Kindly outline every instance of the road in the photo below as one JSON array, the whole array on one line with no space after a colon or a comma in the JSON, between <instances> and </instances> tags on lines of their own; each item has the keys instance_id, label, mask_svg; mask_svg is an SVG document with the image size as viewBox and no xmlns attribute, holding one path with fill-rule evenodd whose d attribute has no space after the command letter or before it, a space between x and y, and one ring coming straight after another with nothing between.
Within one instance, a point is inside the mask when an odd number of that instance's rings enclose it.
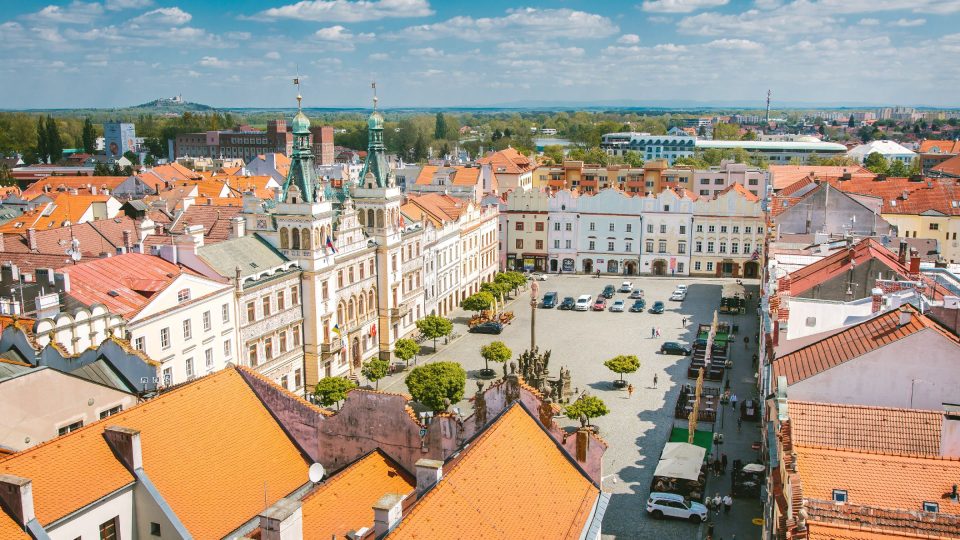
<instances>
[{"instance_id":1,"label":"road","mask_svg":"<svg viewBox=\"0 0 960 540\"><path fill-rule=\"evenodd\" d=\"M552 351L550 371L554 378L562 365L570 370L574 388L600 397L612 412L592 421L610 446L604 457L604 489L612 494L603 525L603 538L628 539L680 539L703 538L707 528L679 521L656 521L646 515L645 506L653 471L673 424L673 411L680 385L686 384L687 357L658 354L663 341L677 341L689 346L694 337L697 322L710 323L725 279L632 277L634 286L644 289L648 307L656 300L664 301L667 307L665 314L563 311L537 308L536 335L538 347ZM432 355L430 342L423 343L426 354L417 363L445 360L460 362L468 372L468 379L475 380L484 363L478 349L493 340L502 340L516 355L529 347L531 316L529 291L520 292L508 307L518 316L500 336L467 334L468 312L456 312L453 319L458 337ZM760 502L737 499L731 515L715 519L715 537L758 538L760 528L751 524L751 519L761 516ZM564 275L552 275L540 285L540 292L558 291L560 296L597 295L605 285L619 286L623 278ZM742 433L738 434L735 420L724 423L726 442L722 450L732 460L756 461L749 443L759 437L757 424L744 424ZM739 398L753 396L750 358L756 349L745 350L742 341L734 350L735 367L731 371L731 383ZM611 383L619 376L605 368L602 362L620 354L636 354L641 362L640 370L624 377L636 388L632 398ZM740 334L753 336L756 329L756 316L742 315L734 317L720 316L741 326ZM380 381L381 390L406 391L401 373ZM688 296L682 303L668 301L670 293L679 283L688 284ZM726 492L729 487L729 473L709 484L709 492ZM466 414L472 409L466 399L456 405ZM660 327L661 338L651 338L651 328ZM560 424L573 426L577 423L561 417ZM466 398L476 386L468 380ZM625 299L626 295L619 292L614 299ZM652 386L655 374L659 384Z\"/></svg>"}]
</instances>

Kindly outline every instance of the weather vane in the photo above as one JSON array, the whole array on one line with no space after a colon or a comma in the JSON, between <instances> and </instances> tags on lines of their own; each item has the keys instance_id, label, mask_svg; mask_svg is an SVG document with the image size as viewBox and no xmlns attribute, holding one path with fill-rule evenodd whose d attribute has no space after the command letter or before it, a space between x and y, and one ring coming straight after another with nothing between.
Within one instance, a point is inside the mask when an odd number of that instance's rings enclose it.
<instances>
[{"instance_id":1,"label":"weather vane","mask_svg":"<svg viewBox=\"0 0 960 540\"><path fill-rule=\"evenodd\" d=\"M301 109L302 96L300 92L300 86L299 67L297 66L296 72L297 74L293 80L293 84L297 86L297 94L296 98L298 103L298 110Z\"/></svg>"},{"instance_id":2,"label":"weather vane","mask_svg":"<svg viewBox=\"0 0 960 540\"><path fill-rule=\"evenodd\" d=\"M377 109L378 98L376 92L376 82L372 80L371 87L373 91L373 106L375 112Z\"/></svg>"}]
</instances>

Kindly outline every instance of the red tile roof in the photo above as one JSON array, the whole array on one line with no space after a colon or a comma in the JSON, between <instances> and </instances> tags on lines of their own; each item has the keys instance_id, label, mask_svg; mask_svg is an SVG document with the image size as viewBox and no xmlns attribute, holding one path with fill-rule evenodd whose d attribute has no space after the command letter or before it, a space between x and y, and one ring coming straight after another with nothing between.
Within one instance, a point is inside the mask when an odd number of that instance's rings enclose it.
<instances>
[{"instance_id":1,"label":"red tile roof","mask_svg":"<svg viewBox=\"0 0 960 540\"><path fill-rule=\"evenodd\" d=\"M495 174L523 174L531 171L536 167L536 163L531 160L512 147L509 147L503 150L491 153L484 157L477 160L478 164L490 164Z\"/></svg>"},{"instance_id":2,"label":"red tile roof","mask_svg":"<svg viewBox=\"0 0 960 540\"><path fill-rule=\"evenodd\" d=\"M855 177L862 176L872 178L875 174L859 165L849 166L823 166L801 165L770 165L768 169L771 175L771 182L775 191L782 189L807 176L824 177L839 177L848 173Z\"/></svg>"},{"instance_id":3,"label":"red tile roof","mask_svg":"<svg viewBox=\"0 0 960 540\"><path fill-rule=\"evenodd\" d=\"M601 492L520 404L514 404L477 437L451 466L443 471L443 479L417 502L388 538L531 538L556 540L580 538Z\"/></svg>"},{"instance_id":4,"label":"red tile roof","mask_svg":"<svg viewBox=\"0 0 960 540\"><path fill-rule=\"evenodd\" d=\"M182 234L186 225L203 225L204 243L214 243L229 239L231 231L230 219L242 213L242 206L230 206L194 204L189 207L176 221L170 229L170 234Z\"/></svg>"},{"instance_id":5,"label":"red tile roof","mask_svg":"<svg viewBox=\"0 0 960 540\"><path fill-rule=\"evenodd\" d=\"M58 270L70 276L71 290L68 294L77 301L85 305L97 303L103 304L112 312L129 319L145 307L156 293L162 290L175 280L182 272L181 268L159 257L136 253L130 253L112 257L84 262L76 265L63 267Z\"/></svg>"},{"instance_id":6,"label":"red tile roof","mask_svg":"<svg viewBox=\"0 0 960 540\"><path fill-rule=\"evenodd\" d=\"M911 313L910 322L900 326L900 309L895 309L850 327L774 360L772 367L774 385L778 376L786 376L787 384L791 385L904 338L923 331L931 331L958 345L958 355L960 355L960 338L946 331L937 323L919 312L908 304L901 307Z\"/></svg>"},{"instance_id":7,"label":"red tile roof","mask_svg":"<svg viewBox=\"0 0 960 540\"><path fill-rule=\"evenodd\" d=\"M70 248L72 238L78 239L83 257L99 257L105 254L115 254L118 247L124 246L123 231L129 231L132 244L138 243L139 239L138 233L139 223L133 219L123 215L113 218L81 223L74 226L35 231L36 250L31 253L52 255L65 259L65 250ZM4 237L4 253L30 253L26 230L19 230L15 233L5 232ZM60 263L53 267L64 265Z\"/></svg>"},{"instance_id":8,"label":"red tile roof","mask_svg":"<svg viewBox=\"0 0 960 540\"><path fill-rule=\"evenodd\" d=\"M903 278L910 276L909 269L901 265L896 255L873 238L866 238L853 245L852 250L842 249L831 255L794 271L789 274L790 284L790 293L796 296L812 288L816 285L827 281L838 275L848 271L853 263L860 265L871 259L876 259L895 271ZM781 287L785 279L780 277Z\"/></svg>"},{"instance_id":9,"label":"red tile roof","mask_svg":"<svg viewBox=\"0 0 960 540\"><path fill-rule=\"evenodd\" d=\"M415 206L430 216L437 221L453 221L457 220L466 208L468 203L462 199L439 193L426 193L428 194L416 195L408 194L407 198L408 204Z\"/></svg>"},{"instance_id":10,"label":"red tile roof","mask_svg":"<svg viewBox=\"0 0 960 540\"><path fill-rule=\"evenodd\" d=\"M949 176L960 177L960 155L946 160L931 169L933 171L941 173Z\"/></svg>"},{"instance_id":11,"label":"red tile roof","mask_svg":"<svg viewBox=\"0 0 960 540\"><path fill-rule=\"evenodd\" d=\"M874 196L883 199L882 214L919 214L931 210L950 216L960 216L960 181L951 179L926 178L921 181L914 181L909 178L899 178L889 177L882 180L874 179L856 178L848 181L830 180L831 184L845 192ZM960 175L960 158L950 158L945 164L952 160L957 159L958 175Z\"/></svg>"},{"instance_id":12,"label":"red tile roof","mask_svg":"<svg viewBox=\"0 0 960 540\"><path fill-rule=\"evenodd\" d=\"M716 194L714 198L716 198L729 192L734 191L741 195L746 199L751 202L759 202L759 197L748 190L745 187L738 183L734 183L729 186Z\"/></svg>"},{"instance_id":13,"label":"red tile roof","mask_svg":"<svg viewBox=\"0 0 960 540\"><path fill-rule=\"evenodd\" d=\"M105 204L113 198L108 195L73 195L62 192L54 192L52 202L41 205L36 208L17 217L0 226L0 232L7 233L33 228L37 230L49 230L80 222L92 205L99 204L106 208Z\"/></svg>"},{"instance_id":14,"label":"red tile roof","mask_svg":"<svg viewBox=\"0 0 960 540\"><path fill-rule=\"evenodd\" d=\"M87 195L91 194L90 187L94 187L101 191L104 187L112 191L130 177L127 176L85 176L52 176L41 179L31 184L22 194L23 199L30 200L44 194L54 195L58 192L62 192L70 188L86 190Z\"/></svg>"},{"instance_id":15,"label":"red tile roof","mask_svg":"<svg viewBox=\"0 0 960 540\"><path fill-rule=\"evenodd\" d=\"M858 451L936 457L940 456L940 441L943 418L943 411L936 411L797 401L790 400L788 406L789 416L792 427L792 438L795 445L818 447L828 447Z\"/></svg>"},{"instance_id":16,"label":"red tile roof","mask_svg":"<svg viewBox=\"0 0 960 540\"><path fill-rule=\"evenodd\" d=\"M931 139L927 140L921 141L919 148L916 152L920 153L960 154L960 140L936 140Z\"/></svg>"},{"instance_id":17,"label":"red tile roof","mask_svg":"<svg viewBox=\"0 0 960 540\"><path fill-rule=\"evenodd\" d=\"M463 186L474 186L478 185L480 176L480 168L476 167L448 166L441 167L428 165L422 168L417 178L415 183L419 185L432 185L434 176L438 172L448 172L450 177L450 185Z\"/></svg>"}]
</instances>

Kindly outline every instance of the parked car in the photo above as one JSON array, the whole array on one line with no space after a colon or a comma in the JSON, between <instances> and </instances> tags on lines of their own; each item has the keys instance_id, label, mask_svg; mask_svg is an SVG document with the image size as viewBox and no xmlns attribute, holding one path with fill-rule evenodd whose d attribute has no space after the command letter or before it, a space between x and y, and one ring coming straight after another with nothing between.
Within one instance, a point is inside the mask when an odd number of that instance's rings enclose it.
<instances>
[{"instance_id":1,"label":"parked car","mask_svg":"<svg viewBox=\"0 0 960 540\"><path fill-rule=\"evenodd\" d=\"M558 298L558 292L547 292L543 297L542 307L548 309L553 308L556 306Z\"/></svg>"},{"instance_id":2,"label":"parked car","mask_svg":"<svg viewBox=\"0 0 960 540\"><path fill-rule=\"evenodd\" d=\"M589 310L591 303L592 299L592 295L581 295L576 301L575 310L580 311L585 311Z\"/></svg>"},{"instance_id":3,"label":"parked car","mask_svg":"<svg viewBox=\"0 0 960 540\"><path fill-rule=\"evenodd\" d=\"M679 355L686 356L691 354L691 349L687 348L676 342L665 342L661 345L660 352L663 354L675 355Z\"/></svg>"},{"instance_id":4,"label":"parked car","mask_svg":"<svg viewBox=\"0 0 960 540\"><path fill-rule=\"evenodd\" d=\"M564 298L557 309L564 310L571 310L575 309L576 305L576 300L572 297L564 297Z\"/></svg>"},{"instance_id":5,"label":"parked car","mask_svg":"<svg viewBox=\"0 0 960 540\"><path fill-rule=\"evenodd\" d=\"M606 309L607 303L605 298L598 297L591 308L595 311L603 311Z\"/></svg>"},{"instance_id":6,"label":"parked car","mask_svg":"<svg viewBox=\"0 0 960 540\"><path fill-rule=\"evenodd\" d=\"M670 299L672 301L682 301L685 299L686 293L685 291L680 290L676 290L671 294Z\"/></svg>"},{"instance_id":7,"label":"parked car","mask_svg":"<svg viewBox=\"0 0 960 540\"><path fill-rule=\"evenodd\" d=\"M543 273L536 273L531 275L531 279L538 281L545 281L548 279L548 275Z\"/></svg>"},{"instance_id":8,"label":"parked car","mask_svg":"<svg viewBox=\"0 0 960 540\"><path fill-rule=\"evenodd\" d=\"M635 300L630 309L631 312L643 312L646 305L645 300L641 299Z\"/></svg>"},{"instance_id":9,"label":"parked car","mask_svg":"<svg viewBox=\"0 0 960 540\"><path fill-rule=\"evenodd\" d=\"M643 298L644 294L643 290L638 288L639 289L635 289L630 293L629 298L632 299L639 299Z\"/></svg>"},{"instance_id":10,"label":"parked car","mask_svg":"<svg viewBox=\"0 0 960 540\"><path fill-rule=\"evenodd\" d=\"M632 284L630 281L624 281L621 285L619 291L622 292L628 293L632 292L633 289Z\"/></svg>"},{"instance_id":11,"label":"parked car","mask_svg":"<svg viewBox=\"0 0 960 540\"><path fill-rule=\"evenodd\" d=\"M687 292L687 285L685 284L678 284L675 289L675 290L680 291Z\"/></svg>"},{"instance_id":12,"label":"parked car","mask_svg":"<svg viewBox=\"0 0 960 540\"><path fill-rule=\"evenodd\" d=\"M648 499L646 509L651 516L658 519L669 517L684 519L696 523L706 522L708 516L707 508L702 504L694 501L689 501L684 497L677 494L656 492L652 492Z\"/></svg>"},{"instance_id":13,"label":"parked car","mask_svg":"<svg viewBox=\"0 0 960 540\"><path fill-rule=\"evenodd\" d=\"M740 403L740 412L744 420L753 421L759 420L760 414L757 402L752 399L748 399Z\"/></svg>"},{"instance_id":14,"label":"parked car","mask_svg":"<svg viewBox=\"0 0 960 540\"><path fill-rule=\"evenodd\" d=\"M623 312L625 308L625 304L624 300L615 300L610 307L610 312Z\"/></svg>"},{"instance_id":15,"label":"parked car","mask_svg":"<svg viewBox=\"0 0 960 540\"><path fill-rule=\"evenodd\" d=\"M661 301L655 301L649 311L654 314L660 314L664 313L665 309L665 304Z\"/></svg>"},{"instance_id":16,"label":"parked car","mask_svg":"<svg viewBox=\"0 0 960 540\"><path fill-rule=\"evenodd\" d=\"M609 299L611 298L615 295L616 291L615 287L612 285L608 285L606 286L605 286L602 293L600 294L605 298Z\"/></svg>"},{"instance_id":17,"label":"parked car","mask_svg":"<svg viewBox=\"0 0 960 540\"><path fill-rule=\"evenodd\" d=\"M489 321L487 322L481 323L469 329L469 332L473 333L488 334L500 334L505 326L499 322L493 321Z\"/></svg>"}]
</instances>

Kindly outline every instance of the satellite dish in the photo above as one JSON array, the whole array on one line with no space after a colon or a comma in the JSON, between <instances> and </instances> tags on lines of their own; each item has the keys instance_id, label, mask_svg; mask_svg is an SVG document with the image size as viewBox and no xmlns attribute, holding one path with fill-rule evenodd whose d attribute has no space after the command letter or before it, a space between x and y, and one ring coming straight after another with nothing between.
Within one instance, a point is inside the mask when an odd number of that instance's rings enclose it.
<instances>
[{"instance_id":1,"label":"satellite dish","mask_svg":"<svg viewBox=\"0 0 960 540\"><path fill-rule=\"evenodd\" d=\"M319 463L314 463L309 467L308 474L309 480L313 483L318 483L323 479L325 472L324 467Z\"/></svg>"}]
</instances>

